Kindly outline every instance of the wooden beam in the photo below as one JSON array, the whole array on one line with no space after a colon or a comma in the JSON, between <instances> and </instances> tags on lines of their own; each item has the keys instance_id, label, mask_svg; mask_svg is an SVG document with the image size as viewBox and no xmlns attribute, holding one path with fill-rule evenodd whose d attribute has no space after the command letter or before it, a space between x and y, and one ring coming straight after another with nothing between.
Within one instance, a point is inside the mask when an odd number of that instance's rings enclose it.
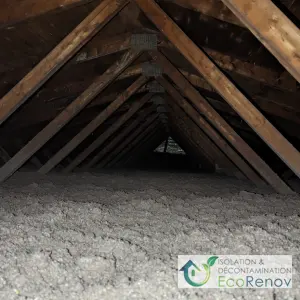
<instances>
[{"instance_id":1,"label":"wooden beam","mask_svg":"<svg viewBox=\"0 0 300 300\"><path fill-rule=\"evenodd\" d=\"M200 0L202 1L196 0L173 0L174 3L182 7L202 13L202 14L210 16L225 22L233 24L242 27L244 27L243 23L219 0ZM159 2L170 2L167 0L163 0L165 1L160 0Z\"/></svg>"},{"instance_id":2,"label":"wooden beam","mask_svg":"<svg viewBox=\"0 0 300 300\"><path fill-rule=\"evenodd\" d=\"M300 178L300 153L293 146L260 112L235 86L226 76L208 57L203 51L196 46L193 42L159 6L152 0L135 0L140 7L159 29L176 47L196 69L222 96L233 108L282 160Z\"/></svg>"},{"instance_id":3,"label":"wooden beam","mask_svg":"<svg viewBox=\"0 0 300 300\"><path fill-rule=\"evenodd\" d=\"M192 159L197 162L198 166L199 164L201 165L201 169L205 171L210 173L214 173L215 171L215 164L212 164L210 160L208 158L205 153L200 153L198 149L194 143L188 139L182 131L182 129L178 126L177 122L171 120L170 118L171 135L170 133L171 136L174 140L185 152Z\"/></svg>"},{"instance_id":4,"label":"wooden beam","mask_svg":"<svg viewBox=\"0 0 300 300\"><path fill-rule=\"evenodd\" d=\"M226 170L226 174L231 176L233 175L232 171L235 167L233 165L225 156L207 136L193 121L174 101L169 101L168 104L170 109L171 117L169 118L173 119L174 127L178 129L183 135L188 142L197 150L197 154L200 155L202 154L206 159L213 167L211 167L207 170L204 171L216 172L216 165L222 166Z\"/></svg>"},{"instance_id":5,"label":"wooden beam","mask_svg":"<svg viewBox=\"0 0 300 300\"><path fill-rule=\"evenodd\" d=\"M20 106L52 76L57 71L83 46L101 29L129 2L126 0L105 0L92 12L66 37L36 66L9 92L0 100L0 125Z\"/></svg>"},{"instance_id":6,"label":"wooden beam","mask_svg":"<svg viewBox=\"0 0 300 300\"><path fill-rule=\"evenodd\" d=\"M196 131L194 125L191 120L187 118L187 117L182 111L178 111L178 107L175 107L174 103L168 103L170 115L170 119L173 120L173 127L177 128L182 133L184 137L196 150L198 155L204 156L209 163L214 167L209 169L215 171L215 166L218 161L217 153L217 149L212 146L205 138L204 133L199 130Z\"/></svg>"},{"instance_id":7,"label":"wooden beam","mask_svg":"<svg viewBox=\"0 0 300 300\"><path fill-rule=\"evenodd\" d=\"M115 163L122 157L132 148L136 145L137 141L138 141L143 137L152 133L154 129L154 128L158 126L159 122L157 115L153 115L152 117L145 122L142 126L138 128L125 140L97 165L97 168L109 167L114 166Z\"/></svg>"},{"instance_id":8,"label":"wooden beam","mask_svg":"<svg viewBox=\"0 0 300 300\"><path fill-rule=\"evenodd\" d=\"M131 52L125 53L120 60L119 60L104 72L104 74L96 78L96 80L76 99L69 105L54 119L30 141L0 169L0 182L4 181L16 171L35 153L44 145L85 107L102 91L129 65L139 56L139 53L132 51Z\"/></svg>"},{"instance_id":9,"label":"wooden beam","mask_svg":"<svg viewBox=\"0 0 300 300\"><path fill-rule=\"evenodd\" d=\"M292 23L284 13L270 0L221 0L258 39L278 60L299 83L300 81L300 32L296 25Z\"/></svg>"},{"instance_id":10,"label":"wooden beam","mask_svg":"<svg viewBox=\"0 0 300 300\"><path fill-rule=\"evenodd\" d=\"M111 136L122 126L126 123L126 121L130 118L152 97L152 93L148 93L138 101L132 105L130 109L126 113L120 117L118 121L111 125L108 130L107 130L97 138L65 168L62 172L66 173L70 172L74 169L80 164L91 154L98 148ZM99 152L89 163L86 167L87 168L91 167L92 164L94 164L93 161L99 154ZM152 107L151 110L152 112Z\"/></svg>"},{"instance_id":11,"label":"wooden beam","mask_svg":"<svg viewBox=\"0 0 300 300\"><path fill-rule=\"evenodd\" d=\"M220 136L218 132L202 117L200 115L181 95L167 80L161 77L157 79L158 81L166 90L172 97L172 98L191 118L212 140L226 155L245 176L257 186L263 186L263 181L243 159L235 152L222 136Z\"/></svg>"},{"instance_id":12,"label":"wooden beam","mask_svg":"<svg viewBox=\"0 0 300 300\"><path fill-rule=\"evenodd\" d=\"M205 51L216 63L220 68L252 79L277 88L290 91L295 92L295 87L291 88L291 84L285 80L281 80L281 73L268 68L250 63L212 49L206 47L202 47ZM126 33L119 36L104 40L99 37L99 41L88 44L77 56L75 60L77 63L81 63L115 53L129 49L131 45L131 34ZM158 38L158 46L165 49L176 50L170 42L165 41L159 32L157 32Z\"/></svg>"},{"instance_id":13,"label":"wooden beam","mask_svg":"<svg viewBox=\"0 0 300 300\"><path fill-rule=\"evenodd\" d=\"M92 0L39 0L21 0L23 1L15 0L2 0L0 14L0 28L7 26L11 26L16 23L31 18L59 9L67 9L77 5L82 5L92 1Z\"/></svg>"},{"instance_id":14,"label":"wooden beam","mask_svg":"<svg viewBox=\"0 0 300 300\"><path fill-rule=\"evenodd\" d=\"M106 155L112 151L113 151L116 146L121 142L126 139L126 138L138 125L142 127L142 124L148 116L152 113L153 113L153 109L149 108L144 114L139 116L129 125L124 129L109 143L96 154L88 163L88 164L83 167L84 170L88 170L92 168Z\"/></svg>"},{"instance_id":15,"label":"wooden beam","mask_svg":"<svg viewBox=\"0 0 300 300\"><path fill-rule=\"evenodd\" d=\"M59 151L41 168L40 168L38 172L44 174L48 173L50 171L67 156L84 140L93 132L107 119L141 87L149 80L145 77L141 75L138 79L116 98L117 99L113 102L103 111L87 125Z\"/></svg>"},{"instance_id":16,"label":"wooden beam","mask_svg":"<svg viewBox=\"0 0 300 300\"><path fill-rule=\"evenodd\" d=\"M118 167L120 167L124 168L129 167L133 164L134 165L137 161L143 157L143 154L145 154L149 151L156 149L166 138L166 134L161 132L161 127L158 126L158 127L154 129L152 133L148 136L147 136L141 141L135 145L134 146L125 156L121 158L118 163Z\"/></svg>"},{"instance_id":17,"label":"wooden beam","mask_svg":"<svg viewBox=\"0 0 300 300\"><path fill-rule=\"evenodd\" d=\"M254 169L267 182L278 192L283 194L292 193L291 189L283 182L280 178L248 145L233 129L215 110L200 94L193 86L172 64L165 56L158 52L150 52L150 54L155 61L161 65L164 71L179 88L182 93L193 103L199 112L204 114L209 121L228 141Z\"/></svg>"}]
</instances>

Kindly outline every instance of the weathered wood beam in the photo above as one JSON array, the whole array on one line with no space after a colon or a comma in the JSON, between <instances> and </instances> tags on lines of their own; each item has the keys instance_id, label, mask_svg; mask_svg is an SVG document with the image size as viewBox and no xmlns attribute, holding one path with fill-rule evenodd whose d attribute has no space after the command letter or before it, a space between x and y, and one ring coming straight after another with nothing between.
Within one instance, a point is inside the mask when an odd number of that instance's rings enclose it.
<instances>
[{"instance_id":1,"label":"weathered wood beam","mask_svg":"<svg viewBox=\"0 0 300 300\"><path fill-rule=\"evenodd\" d=\"M147 137L142 141L133 147L133 149L129 152L119 161L118 166L119 167L126 168L131 166L137 163L143 156L143 155L152 150L156 149L166 138L166 134L162 132L160 127L158 127Z\"/></svg>"},{"instance_id":2,"label":"weathered wood beam","mask_svg":"<svg viewBox=\"0 0 300 300\"><path fill-rule=\"evenodd\" d=\"M182 94L184 94L195 106L199 112L204 114L209 121L228 141L254 169L267 182L278 192L283 194L292 193L291 189L283 182L280 178L249 146L233 129L200 94L193 86L172 64L165 56L158 52L149 52L154 60L161 65L165 73L179 88Z\"/></svg>"},{"instance_id":3,"label":"weathered wood beam","mask_svg":"<svg viewBox=\"0 0 300 300\"><path fill-rule=\"evenodd\" d=\"M126 0L105 0L92 12L66 37L36 66L9 92L1 99L0 104L0 125L20 106L52 76L57 71L83 46L101 29L129 2Z\"/></svg>"},{"instance_id":4,"label":"weathered wood beam","mask_svg":"<svg viewBox=\"0 0 300 300\"><path fill-rule=\"evenodd\" d=\"M185 140L191 144L197 150L197 154L200 155L202 154L206 159L213 167L214 172L215 170L215 166L219 160L217 149L210 144L205 138L204 133L199 130L196 131L194 125L189 118L188 120L186 116L187 115L183 115L182 111L178 111L178 108L174 107L174 103L168 103L170 114L170 118L173 122L175 128L180 128L178 129L184 136Z\"/></svg>"},{"instance_id":5,"label":"weathered wood beam","mask_svg":"<svg viewBox=\"0 0 300 300\"><path fill-rule=\"evenodd\" d=\"M174 126L179 128L183 134L186 140L190 142L196 148L198 153L204 155L207 159L213 166L213 172L217 171L216 170L216 166L222 167L223 171L228 175L233 176L237 169L220 150L208 137L193 121L173 100L168 102L170 110L172 114L171 118L173 118L174 122ZM209 171L212 171L211 167Z\"/></svg>"},{"instance_id":6,"label":"weathered wood beam","mask_svg":"<svg viewBox=\"0 0 300 300\"><path fill-rule=\"evenodd\" d=\"M184 8L190 9L215 18L241 27L245 27L245 26L220 0L200 0L202 1L196 0L173 0L172 2ZM159 2L169 2L171 1L165 0L160 0Z\"/></svg>"},{"instance_id":7,"label":"weathered wood beam","mask_svg":"<svg viewBox=\"0 0 300 300\"><path fill-rule=\"evenodd\" d=\"M106 70L103 75L99 76L83 93L70 104L55 118L42 130L32 139L0 169L0 182L4 181L16 171L35 153L44 145L85 107L102 91L129 65L140 55L136 51L131 51L124 54L120 60L119 60Z\"/></svg>"},{"instance_id":8,"label":"weathered wood beam","mask_svg":"<svg viewBox=\"0 0 300 300\"><path fill-rule=\"evenodd\" d=\"M206 120L202 117L200 115L181 95L167 80L161 77L157 79L158 81L166 90L172 97L172 98L191 118L212 140L226 155L245 176L256 185L261 186L263 185L263 181L243 159L234 151L231 147Z\"/></svg>"},{"instance_id":9,"label":"weathered wood beam","mask_svg":"<svg viewBox=\"0 0 300 300\"><path fill-rule=\"evenodd\" d=\"M140 142L137 142L127 154L120 159L117 166L120 167L125 168L137 162L143 155L149 151L156 149L163 141L163 140L167 138L166 133L163 133L160 126L158 125L149 135L144 137Z\"/></svg>"},{"instance_id":10,"label":"weathered wood beam","mask_svg":"<svg viewBox=\"0 0 300 300\"><path fill-rule=\"evenodd\" d=\"M88 170L92 168L106 155L110 152L114 150L114 148L128 136L138 125L142 127L142 124L149 115L153 113L153 109L149 108L145 113L139 116L129 125L124 129L109 143L96 154L83 168L84 170Z\"/></svg>"},{"instance_id":11,"label":"weathered wood beam","mask_svg":"<svg viewBox=\"0 0 300 300\"><path fill-rule=\"evenodd\" d=\"M141 138L141 137L145 137L145 136L150 134L160 123L157 115L153 115L152 117L145 122L142 126L138 128L117 147L106 157L97 165L97 168L109 167L113 166L127 153L132 149Z\"/></svg>"},{"instance_id":12,"label":"weathered wood beam","mask_svg":"<svg viewBox=\"0 0 300 300\"><path fill-rule=\"evenodd\" d=\"M201 169L205 170L204 171L212 173L215 172L215 165L211 163L207 156L202 152L200 153L198 148L193 142L188 139L182 131L182 129L178 126L176 122L171 119L170 118L171 135L170 133L171 136L174 140L185 152L190 157L199 164L201 165Z\"/></svg>"},{"instance_id":13,"label":"weathered wood beam","mask_svg":"<svg viewBox=\"0 0 300 300\"><path fill-rule=\"evenodd\" d=\"M300 81L300 32L296 25L292 23L284 13L270 0L221 0L258 39L278 60L299 83Z\"/></svg>"},{"instance_id":14,"label":"weathered wood beam","mask_svg":"<svg viewBox=\"0 0 300 300\"><path fill-rule=\"evenodd\" d=\"M271 69L261 66L252 64L234 57L206 47L203 47L206 53L217 63L220 68L252 79L277 88L294 92L295 88L291 88L291 84L286 82L285 80L281 80L281 74ZM75 59L77 63L80 63L95 59L111 54L120 52L130 48L130 38L131 34L126 33L109 39L103 40L99 37L99 41L88 45L79 53ZM158 47L174 50L174 46L169 42L165 41L162 37L159 32L157 32L158 38Z\"/></svg>"},{"instance_id":15,"label":"weathered wood beam","mask_svg":"<svg viewBox=\"0 0 300 300\"><path fill-rule=\"evenodd\" d=\"M145 77L141 75L138 79L123 92L119 94L115 101L113 102L103 111L87 125L74 137L60 150L41 168L40 168L38 172L44 174L48 173L50 171L67 156L83 141L103 123L107 119L124 103L141 87L149 80Z\"/></svg>"},{"instance_id":16,"label":"weathered wood beam","mask_svg":"<svg viewBox=\"0 0 300 300\"><path fill-rule=\"evenodd\" d=\"M128 111L123 115L114 123L110 126L108 130L107 130L97 138L65 168L62 172L66 173L70 172L74 169L80 164L91 154L98 148L111 136L125 124L127 120L131 118L146 102L148 102L152 95L151 93L148 93L138 101L132 105ZM90 168L95 158L99 153L89 162L89 164L85 167ZM149 109L152 111L152 108Z\"/></svg>"},{"instance_id":17,"label":"weathered wood beam","mask_svg":"<svg viewBox=\"0 0 300 300\"><path fill-rule=\"evenodd\" d=\"M269 146L293 171L300 179L300 153L293 146L262 114L236 87L226 76L209 58L201 49L196 46L193 42L161 8L152 0L135 0L140 7L161 31L176 47L183 55L196 69L220 94L227 102Z\"/></svg>"},{"instance_id":18,"label":"weathered wood beam","mask_svg":"<svg viewBox=\"0 0 300 300\"><path fill-rule=\"evenodd\" d=\"M3 0L1 5L0 16L0 27L11 26L14 24L25 20L31 18L59 9L67 9L77 5L83 5L94 0L44 0L25 0L21 1L17 0Z\"/></svg>"}]
</instances>

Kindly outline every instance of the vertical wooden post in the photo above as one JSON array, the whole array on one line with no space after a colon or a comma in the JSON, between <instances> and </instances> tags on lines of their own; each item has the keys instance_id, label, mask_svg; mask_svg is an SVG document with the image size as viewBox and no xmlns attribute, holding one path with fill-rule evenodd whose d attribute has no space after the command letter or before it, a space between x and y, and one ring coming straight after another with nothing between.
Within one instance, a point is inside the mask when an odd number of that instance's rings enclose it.
<instances>
[{"instance_id":1,"label":"vertical wooden post","mask_svg":"<svg viewBox=\"0 0 300 300\"><path fill-rule=\"evenodd\" d=\"M100 76L96 78L94 82L76 99L70 104L55 118L31 140L0 169L0 182L4 181L16 171L35 153L41 148L58 132L84 108L102 91L129 65L138 57L140 53L133 51L129 51L122 56L122 58L115 63Z\"/></svg>"},{"instance_id":2,"label":"vertical wooden post","mask_svg":"<svg viewBox=\"0 0 300 300\"><path fill-rule=\"evenodd\" d=\"M105 0L92 12L66 37L36 66L9 92L0 100L0 125L22 104L36 91L58 70L82 47L129 2L124 0Z\"/></svg>"},{"instance_id":3,"label":"vertical wooden post","mask_svg":"<svg viewBox=\"0 0 300 300\"><path fill-rule=\"evenodd\" d=\"M161 65L165 74L169 76L172 80L179 88L182 93L194 104L198 111L204 114L209 121L228 141L254 169L267 182L279 193L286 194L294 193L292 191L280 178L248 145L233 129L200 94L193 86L177 69L166 57L159 52L149 52L155 61Z\"/></svg>"}]
</instances>

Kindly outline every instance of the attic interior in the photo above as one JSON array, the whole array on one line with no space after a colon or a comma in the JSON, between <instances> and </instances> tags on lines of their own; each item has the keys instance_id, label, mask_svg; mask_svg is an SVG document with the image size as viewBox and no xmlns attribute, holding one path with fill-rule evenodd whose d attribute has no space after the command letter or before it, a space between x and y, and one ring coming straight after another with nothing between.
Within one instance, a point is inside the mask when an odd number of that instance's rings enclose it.
<instances>
[{"instance_id":1,"label":"attic interior","mask_svg":"<svg viewBox=\"0 0 300 300\"><path fill-rule=\"evenodd\" d=\"M94 299L131 299L132 292L139 299L160 299L197 299L201 296L226 299L229 293L216 289L210 294L204 290L183 290L177 288L177 255L182 254L225 252L229 254L273 254L296 255L300 249L300 130L300 34L299 30L300 0L67 0L38 1L34 0L5 0L1 3L0 19L1 48L0 53L0 133L1 231L0 298L5 299ZM300 296L296 288L264 292L266 299ZM247 290L236 293L230 289L231 300L249 296ZM166 272L164 264L172 265L172 272ZM295 256L296 268L300 266L299 256ZM157 275L149 275L149 270L157 270ZM148 271L138 270L146 263ZM205 206L207 210L207 220L202 210ZM13 264L13 256L19 259Z\"/></svg>"}]
</instances>

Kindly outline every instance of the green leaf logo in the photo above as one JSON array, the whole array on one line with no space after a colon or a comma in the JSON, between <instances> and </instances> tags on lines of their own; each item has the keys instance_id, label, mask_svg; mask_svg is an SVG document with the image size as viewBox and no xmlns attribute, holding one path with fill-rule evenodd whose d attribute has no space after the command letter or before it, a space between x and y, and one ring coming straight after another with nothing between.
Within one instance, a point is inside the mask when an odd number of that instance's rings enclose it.
<instances>
[{"instance_id":1,"label":"green leaf logo","mask_svg":"<svg viewBox=\"0 0 300 300\"><path fill-rule=\"evenodd\" d=\"M218 256L213 256L208 259L207 263L209 266L213 266L218 258Z\"/></svg>"}]
</instances>

